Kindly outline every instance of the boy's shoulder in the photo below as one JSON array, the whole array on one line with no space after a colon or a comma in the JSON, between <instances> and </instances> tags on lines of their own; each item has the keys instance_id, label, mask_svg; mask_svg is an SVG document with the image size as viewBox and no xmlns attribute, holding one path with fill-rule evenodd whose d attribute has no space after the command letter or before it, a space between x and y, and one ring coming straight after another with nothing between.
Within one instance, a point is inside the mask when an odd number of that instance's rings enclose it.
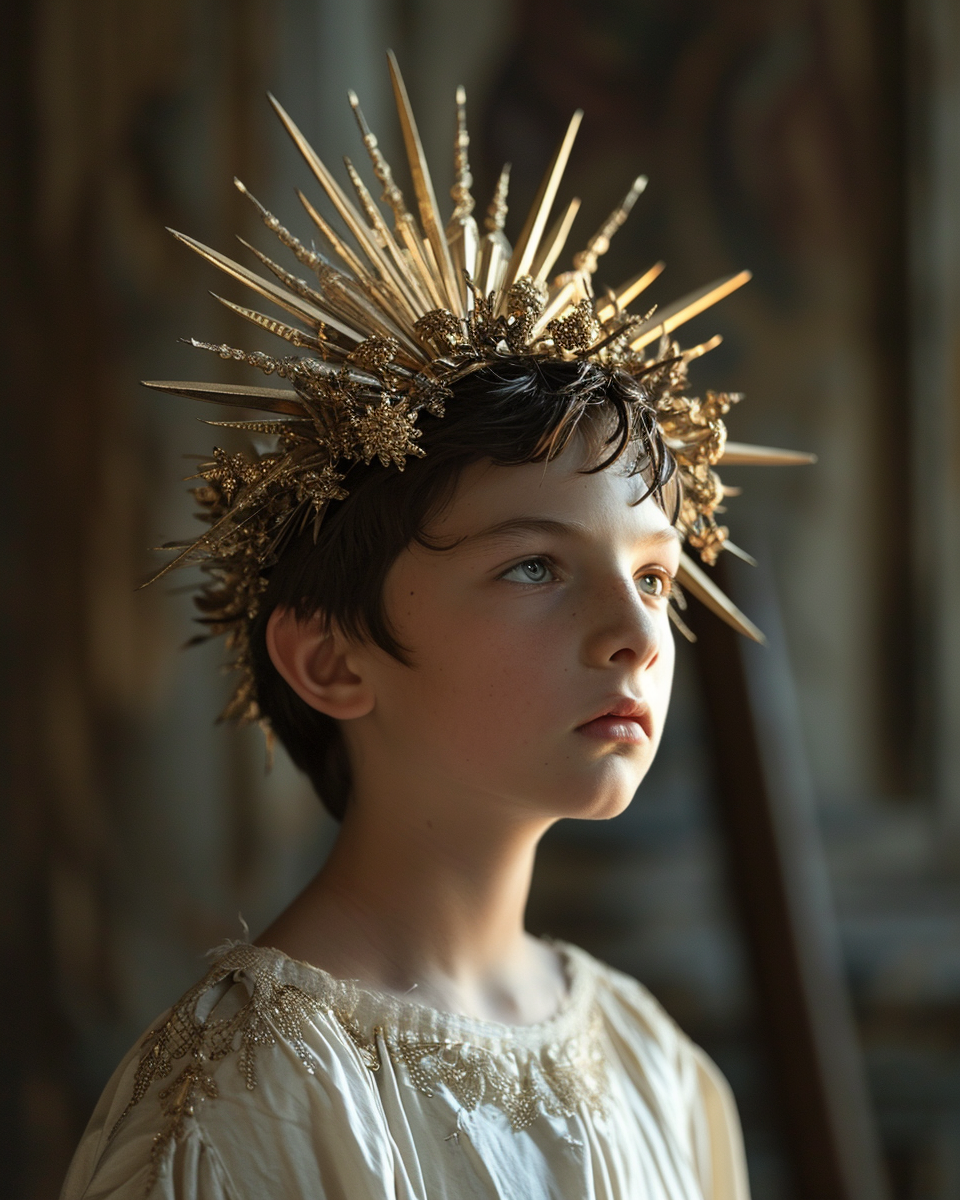
<instances>
[{"instance_id":1,"label":"boy's shoulder","mask_svg":"<svg viewBox=\"0 0 960 1200\"><path fill-rule=\"evenodd\" d=\"M678 1033L679 1029L658 1000L637 978L623 970L614 967L580 947L566 942L556 943L578 973L583 972L592 976L594 989L600 1002L608 1001L633 1011L656 1024L665 1023Z\"/></svg>"},{"instance_id":2,"label":"boy's shoulder","mask_svg":"<svg viewBox=\"0 0 960 1200\"><path fill-rule=\"evenodd\" d=\"M312 1137L310 1113L338 1107L328 1083L351 1084L351 1102L363 1108L370 1073L378 1067L376 1042L368 1042L351 1023L349 994L322 973L269 949L245 943L228 943L212 952L208 972L161 1016L125 1057L106 1086L81 1143L63 1191L64 1200L83 1195L96 1175L98 1185L114 1175L128 1185L135 1179L140 1194L151 1191L169 1158L202 1157L210 1170L225 1176L230 1160L257 1156L257 1143L284 1113L286 1129L295 1136L298 1125L304 1140Z\"/></svg>"},{"instance_id":3,"label":"boy's shoulder","mask_svg":"<svg viewBox=\"0 0 960 1200\"><path fill-rule=\"evenodd\" d=\"M705 1057L653 994L633 976L604 962L579 947L565 943L558 943L577 971L592 976L595 1000L608 1033L620 1049L620 1057L647 1059L652 1050L672 1062L675 1067L685 1072L690 1069L693 1059Z\"/></svg>"}]
</instances>

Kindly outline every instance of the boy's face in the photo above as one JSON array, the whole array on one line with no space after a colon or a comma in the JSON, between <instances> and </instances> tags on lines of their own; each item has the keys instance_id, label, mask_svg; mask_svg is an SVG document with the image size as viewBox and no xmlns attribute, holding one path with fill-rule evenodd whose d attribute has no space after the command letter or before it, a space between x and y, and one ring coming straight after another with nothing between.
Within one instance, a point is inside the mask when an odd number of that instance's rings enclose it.
<instances>
[{"instance_id":1,"label":"boy's face","mask_svg":"<svg viewBox=\"0 0 960 1200\"><path fill-rule=\"evenodd\" d=\"M424 795L498 807L521 818L610 817L625 809L653 759L667 713L674 663L674 645L666 607L671 581L678 567L680 544L674 528L652 498L635 504L645 487L641 476L628 477L616 466L592 475L581 474L583 451L578 441L552 463L504 467L480 463L463 473L452 503L426 532L452 549L437 551L413 546L402 553L389 572L384 597L387 615L410 661L406 666L373 646L357 647L355 660L376 695L371 713L343 725L355 762L374 752Z\"/></svg>"}]
</instances>

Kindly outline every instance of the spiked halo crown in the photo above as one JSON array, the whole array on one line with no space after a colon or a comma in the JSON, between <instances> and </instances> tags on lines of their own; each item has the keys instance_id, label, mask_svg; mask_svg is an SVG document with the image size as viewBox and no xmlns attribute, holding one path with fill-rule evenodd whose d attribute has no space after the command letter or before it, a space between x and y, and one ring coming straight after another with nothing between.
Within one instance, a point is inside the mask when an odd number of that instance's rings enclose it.
<instances>
[{"instance_id":1,"label":"spiked halo crown","mask_svg":"<svg viewBox=\"0 0 960 1200\"><path fill-rule=\"evenodd\" d=\"M671 336L676 329L748 281L747 270L720 279L665 307L635 315L628 308L664 269L661 262L599 297L591 284L597 264L648 181L641 175L568 270L549 279L581 202L574 198L548 225L558 189L583 113L574 113L513 248L504 234L510 166L500 176L481 231L473 214L464 91L458 88L453 212L444 226L409 99L393 53L388 63L420 220L409 210L353 92L349 96L393 229L349 158L345 166L360 207L349 198L274 96L269 100L353 240L344 239L301 191L298 196L328 251L323 254L299 241L235 179L266 225L313 277L309 283L244 243L275 279L269 279L183 234L170 231L201 256L297 321L295 325L218 297L227 308L289 343L297 353L283 358L192 340L194 345L278 376L288 388L189 382L146 382L153 389L266 413L262 420L211 422L275 439L275 450L232 455L218 449L199 467L196 495L207 529L194 540L164 547L179 552L154 578L178 566L199 563L207 575L196 599L209 637L225 634L241 679L223 717L248 722L260 718L249 654L249 634L276 550L293 524L320 520L329 501L345 498L344 474L354 463L378 461L402 470L407 456L419 455L417 417L422 409L441 416L454 380L505 355L587 360L630 374L641 381L682 481L681 533L704 562L712 565L723 548L739 553L714 516L725 497L716 464L792 464L811 461L810 455L728 442L723 418L739 395L707 391L702 399L687 397L687 364L720 343L719 337L683 351ZM677 575L681 585L736 629L759 641L763 635L685 552Z\"/></svg>"}]
</instances>

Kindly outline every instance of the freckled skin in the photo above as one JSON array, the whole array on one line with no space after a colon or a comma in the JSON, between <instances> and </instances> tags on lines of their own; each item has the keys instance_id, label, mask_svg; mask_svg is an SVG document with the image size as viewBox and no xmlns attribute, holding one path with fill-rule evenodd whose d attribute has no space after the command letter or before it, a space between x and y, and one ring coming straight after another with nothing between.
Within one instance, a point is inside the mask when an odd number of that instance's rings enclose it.
<instances>
[{"instance_id":1,"label":"freckled skin","mask_svg":"<svg viewBox=\"0 0 960 1200\"><path fill-rule=\"evenodd\" d=\"M554 951L524 933L523 919L537 842L548 827L562 817L607 818L624 810L649 767L660 739L670 695L675 652L665 597L679 560L679 541L659 506L642 496L643 482L612 468L587 476L577 444L551 463L509 467L480 463L464 472L451 502L427 531L452 549L439 551L412 545L399 556L385 579L385 609L409 662L399 662L375 646L351 641L318 618L301 622L289 611L272 614L267 644L279 672L305 701L339 721L350 759L354 788L333 854L313 882L259 939L337 974L400 993L416 985L423 1003L483 1018L520 1023L541 1020L554 1012L566 985ZM627 728L608 709L624 696L644 702L643 715Z\"/></svg>"}]
</instances>

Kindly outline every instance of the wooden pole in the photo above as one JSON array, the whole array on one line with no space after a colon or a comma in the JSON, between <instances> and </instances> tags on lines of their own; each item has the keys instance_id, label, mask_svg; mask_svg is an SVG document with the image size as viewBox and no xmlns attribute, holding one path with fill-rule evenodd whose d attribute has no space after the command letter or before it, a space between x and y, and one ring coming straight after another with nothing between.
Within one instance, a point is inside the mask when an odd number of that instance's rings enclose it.
<instances>
[{"instance_id":1,"label":"wooden pole","mask_svg":"<svg viewBox=\"0 0 960 1200\"><path fill-rule=\"evenodd\" d=\"M696 650L713 749L718 802L730 873L750 953L783 1129L798 1194L804 1200L883 1200L888 1193L864 1080L860 1053L842 971L823 858L790 685L790 674L770 584L758 570L750 592L733 596L767 632L768 646L752 644L693 601L685 618L697 637ZM731 583L723 563L713 574L726 591Z\"/></svg>"}]
</instances>

